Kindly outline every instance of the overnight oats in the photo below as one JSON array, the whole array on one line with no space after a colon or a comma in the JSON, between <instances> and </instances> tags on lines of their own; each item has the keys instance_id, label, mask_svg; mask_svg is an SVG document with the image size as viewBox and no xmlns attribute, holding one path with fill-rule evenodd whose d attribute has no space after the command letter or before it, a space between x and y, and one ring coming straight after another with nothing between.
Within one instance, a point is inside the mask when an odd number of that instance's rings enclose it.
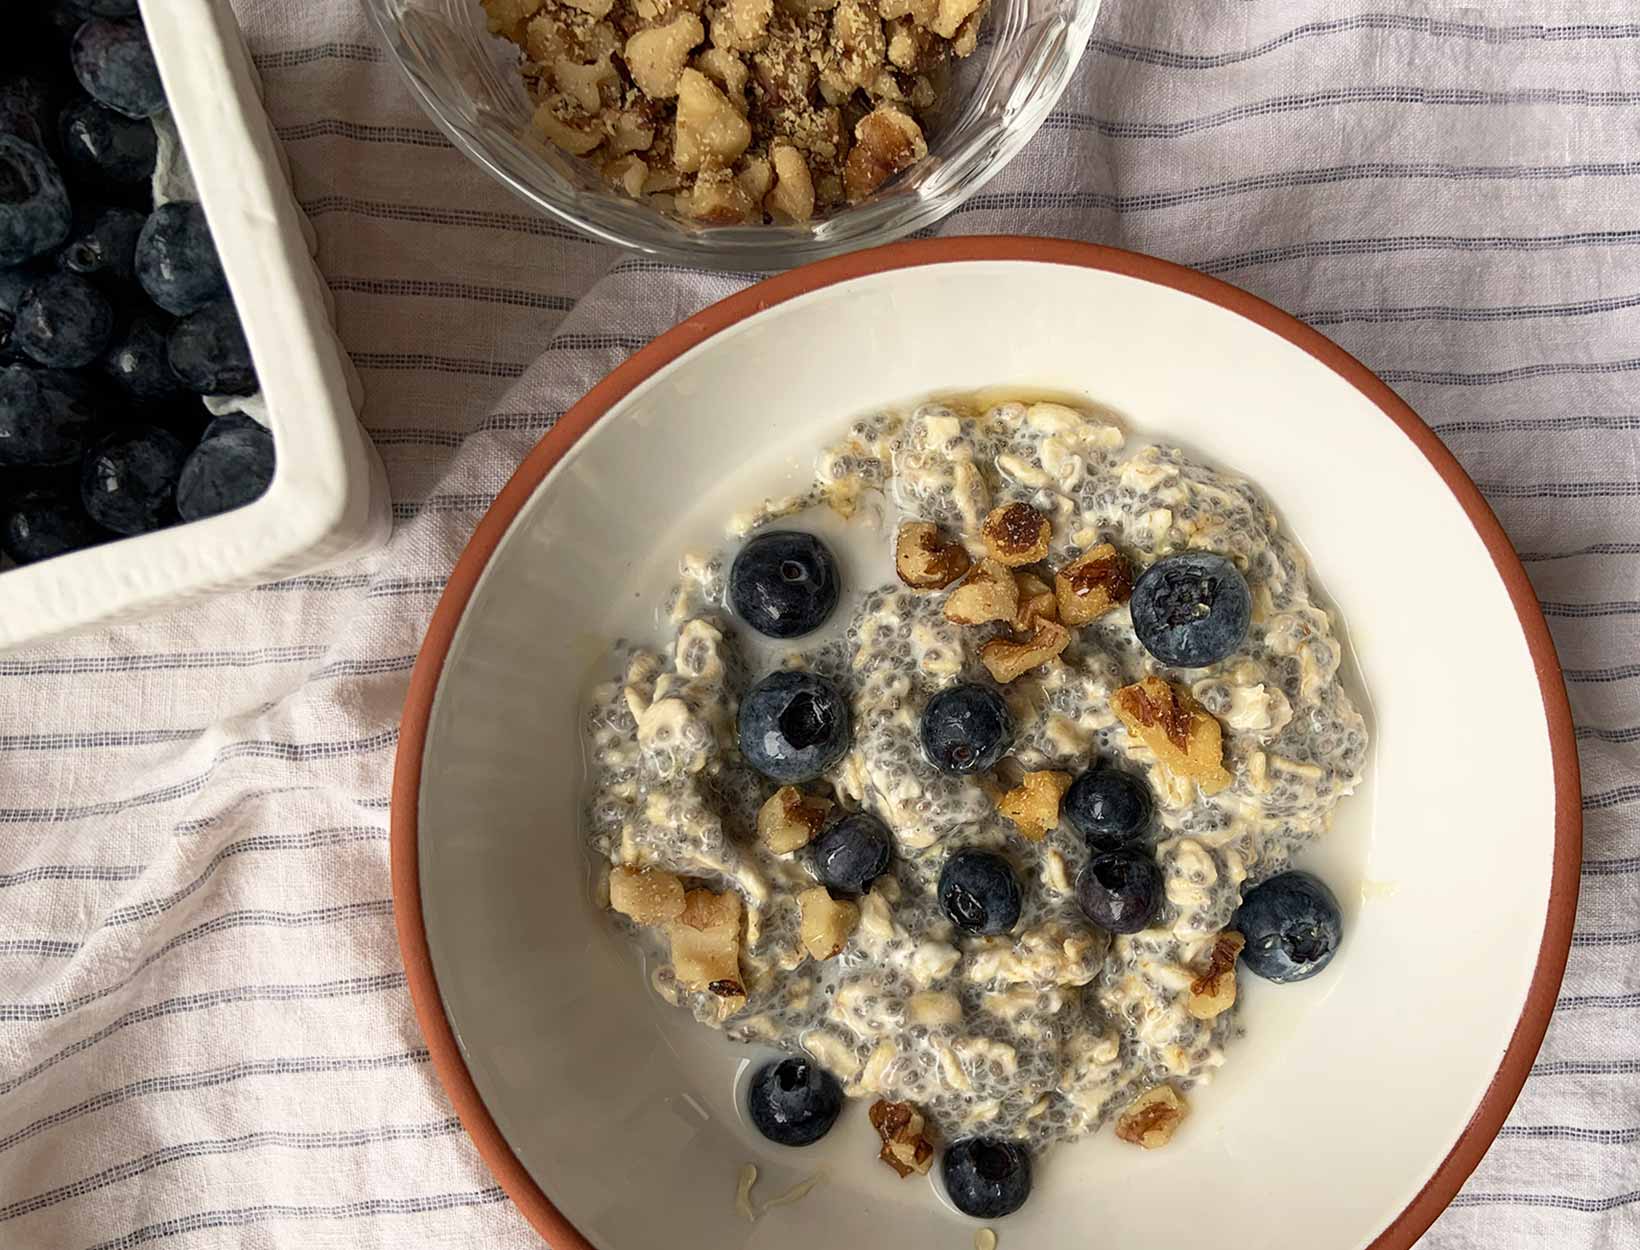
<instances>
[{"instance_id":1,"label":"overnight oats","mask_svg":"<svg viewBox=\"0 0 1640 1250\"><path fill-rule=\"evenodd\" d=\"M1295 982L1322 970L1341 942L1339 907L1327 886L1289 861L1330 826L1335 805L1360 784L1368 746L1364 722L1339 677L1344 645L1314 594L1304 556L1252 484L1162 445L1135 445L1108 419L1056 403L951 403L869 416L819 456L813 489L742 518L723 552L684 556L662 651L625 650L619 679L596 688L588 716L588 834L608 906L646 949L655 992L731 1038L788 1052L756 1073L748 1092L750 1122L777 1144L804 1145L825 1135L849 1098L863 1099L887 1164L905 1177L939 1164L953 1203L981 1219L1006 1215L1028 1198L1032 1156L1112 1122L1120 1140L1155 1149L1172 1139L1233 1035L1238 974ZM833 551L801 524L804 511L884 509L896 576L880 586L847 588Z\"/></svg>"}]
</instances>

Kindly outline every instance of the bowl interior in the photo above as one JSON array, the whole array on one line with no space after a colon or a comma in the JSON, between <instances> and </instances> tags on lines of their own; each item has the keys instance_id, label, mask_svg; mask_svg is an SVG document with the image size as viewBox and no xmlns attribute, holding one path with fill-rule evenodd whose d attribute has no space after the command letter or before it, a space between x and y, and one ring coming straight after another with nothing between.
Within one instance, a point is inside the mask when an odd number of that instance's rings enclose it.
<instances>
[{"instance_id":1,"label":"bowl interior","mask_svg":"<svg viewBox=\"0 0 1640 1250\"><path fill-rule=\"evenodd\" d=\"M698 265L746 269L784 267L902 236L936 220L974 193L1028 141L1065 88L1086 44L1102 0L993 0L980 50L959 64L938 121L928 136L930 156L864 202L818 221L793 226L707 227L676 219L610 189L588 162L569 157L531 131L532 105L518 75L515 46L488 33L479 0L366 0L377 26L431 116L469 157L533 206L610 242Z\"/></svg>"},{"instance_id":2,"label":"bowl interior","mask_svg":"<svg viewBox=\"0 0 1640 1250\"><path fill-rule=\"evenodd\" d=\"M1217 305L1136 277L1067 265L982 260L882 273L815 291L729 327L643 382L571 448L517 516L479 582L449 650L429 720L418 809L421 903L439 991L477 1089L513 1151L549 1199L600 1249L970 1245L974 1225L947 1208L927 1180L898 1181L879 1163L861 1105L819 1146L800 1152L765 1144L736 1112L736 1083L751 1056L656 1001L629 949L591 904L577 817L583 766L576 718L589 683L605 676L611 638L652 630L681 549L717 546L730 512L805 483L820 445L861 412L945 391L1010 386L1066 392L1115 410L1136 434L1168 440L1253 477L1302 541L1355 647L1354 691L1369 694L1377 744L1365 792L1347 801L1318 857L1345 903L1348 940L1328 973L1295 987L1248 986L1223 1075L1193 1097L1192 1119L1165 1151L1141 1153L1104 1134L1047 1155L1031 1203L998 1225L1005 1244L1045 1250L1088 1244L1343 1250L1369 1244L1409 1203L1460 1136L1498 1067L1521 1013L1544 933L1555 839L1555 780L1542 694L1520 622L1492 558L1452 493L1416 446L1361 392L1295 345ZM748 1224L735 1210L736 1177L747 1161L761 1168L760 1198L821 1172L825 1180L807 1199Z\"/></svg>"}]
</instances>

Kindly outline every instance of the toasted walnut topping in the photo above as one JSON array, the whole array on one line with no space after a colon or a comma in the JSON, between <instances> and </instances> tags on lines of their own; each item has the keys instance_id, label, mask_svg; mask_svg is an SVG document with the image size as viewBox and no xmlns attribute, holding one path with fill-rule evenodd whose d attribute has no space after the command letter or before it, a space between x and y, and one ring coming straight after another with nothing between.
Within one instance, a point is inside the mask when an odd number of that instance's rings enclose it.
<instances>
[{"instance_id":1,"label":"toasted walnut topping","mask_svg":"<svg viewBox=\"0 0 1640 1250\"><path fill-rule=\"evenodd\" d=\"M745 988L739 966L739 953L742 906L740 895L732 890L719 894L703 888L686 892L683 912L668 927L673 968L678 981L690 989L707 991L721 999L720 1010L729 1015L745 1004Z\"/></svg>"},{"instance_id":2,"label":"toasted walnut topping","mask_svg":"<svg viewBox=\"0 0 1640 1250\"><path fill-rule=\"evenodd\" d=\"M1045 515L1028 505L1016 502L993 509L982 524L981 534L988 552L993 558L1010 567L1024 566L1043 559L1048 553L1052 531L1051 522Z\"/></svg>"},{"instance_id":3,"label":"toasted walnut topping","mask_svg":"<svg viewBox=\"0 0 1640 1250\"><path fill-rule=\"evenodd\" d=\"M612 909L643 925L665 924L680 917L685 910L685 893L681 880L674 874L654 869L640 869L627 866L617 866L611 871L609 884L610 904Z\"/></svg>"},{"instance_id":4,"label":"toasted walnut topping","mask_svg":"<svg viewBox=\"0 0 1640 1250\"><path fill-rule=\"evenodd\" d=\"M650 99L667 99L678 94L682 74L688 62L690 53L705 37L704 27L695 13L682 12L665 25L638 31L627 40L624 51L624 60L635 84Z\"/></svg>"},{"instance_id":5,"label":"toasted walnut topping","mask_svg":"<svg viewBox=\"0 0 1640 1250\"><path fill-rule=\"evenodd\" d=\"M808 166L801 152L789 142L778 140L770 145L770 155L775 181L764 202L765 209L776 222L791 223L807 221L813 216L815 205L815 189Z\"/></svg>"},{"instance_id":6,"label":"toasted walnut topping","mask_svg":"<svg viewBox=\"0 0 1640 1250\"><path fill-rule=\"evenodd\" d=\"M1018 589L1013 573L999 562L987 557L974 567L949 595L944 606L944 616L955 624L976 625L996 621L1013 621L1018 609Z\"/></svg>"},{"instance_id":7,"label":"toasted walnut topping","mask_svg":"<svg viewBox=\"0 0 1640 1250\"><path fill-rule=\"evenodd\" d=\"M972 561L965 548L937 525L929 522L914 521L902 523L897 532L895 550L896 572L903 583L915 589L936 589L945 587L969 570Z\"/></svg>"},{"instance_id":8,"label":"toasted walnut topping","mask_svg":"<svg viewBox=\"0 0 1640 1250\"><path fill-rule=\"evenodd\" d=\"M1230 784L1231 776L1223 767L1222 728L1190 693L1156 676L1148 676L1138 683L1121 688L1111 696L1112 709L1130 734L1146 745L1165 769L1181 778L1194 781L1204 795L1216 794Z\"/></svg>"},{"instance_id":9,"label":"toasted walnut topping","mask_svg":"<svg viewBox=\"0 0 1640 1250\"><path fill-rule=\"evenodd\" d=\"M869 1108L869 1120L883 1142L879 1158L894 1169L902 1179L914 1173L925 1174L930 1170L934 1153L932 1143L924 1133L925 1125L924 1116L910 1103L879 1100Z\"/></svg>"},{"instance_id":10,"label":"toasted walnut topping","mask_svg":"<svg viewBox=\"0 0 1640 1250\"><path fill-rule=\"evenodd\" d=\"M1238 932L1228 930L1217 935L1206 969L1190 983L1187 1011L1195 1019L1210 1020L1230 1009L1236 1001L1236 962L1245 946L1245 938Z\"/></svg>"},{"instance_id":11,"label":"toasted walnut topping","mask_svg":"<svg viewBox=\"0 0 1640 1250\"><path fill-rule=\"evenodd\" d=\"M1024 572L1016 574L1019 603L1013 624L1016 631L1027 633L1033 630L1038 620L1058 621L1059 615L1055 591L1034 574Z\"/></svg>"},{"instance_id":12,"label":"toasted walnut topping","mask_svg":"<svg viewBox=\"0 0 1640 1250\"><path fill-rule=\"evenodd\" d=\"M980 654L982 662L998 683L1009 683L1027 671L1045 664L1063 652L1070 642L1070 632L1057 622L1038 618L1032 633L1026 640L993 639L982 646Z\"/></svg>"},{"instance_id":13,"label":"toasted walnut topping","mask_svg":"<svg viewBox=\"0 0 1640 1250\"><path fill-rule=\"evenodd\" d=\"M1152 1087L1141 1094L1117 1117L1115 1131L1120 1140L1149 1149L1154 1149L1166 1145L1188 1112L1187 1102L1170 1086L1166 1084Z\"/></svg>"},{"instance_id":14,"label":"toasted walnut topping","mask_svg":"<svg viewBox=\"0 0 1640 1250\"><path fill-rule=\"evenodd\" d=\"M824 961L841 953L859 923L860 910L853 902L833 899L825 887L818 886L798 894L800 913L800 938L805 949L813 959Z\"/></svg>"},{"instance_id":15,"label":"toasted walnut topping","mask_svg":"<svg viewBox=\"0 0 1640 1250\"><path fill-rule=\"evenodd\" d=\"M855 126L855 145L848 155L843 172L844 185L849 202L854 203L864 199L895 174L899 173L927 155L927 145L921 128L913 118L895 108L879 105Z\"/></svg>"},{"instance_id":16,"label":"toasted walnut topping","mask_svg":"<svg viewBox=\"0 0 1640 1250\"><path fill-rule=\"evenodd\" d=\"M1086 624L1130 598L1133 583L1132 570L1126 559L1110 544L1102 544L1089 550L1055 574L1055 584L1060 620L1067 625L1077 626Z\"/></svg>"},{"instance_id":17,"label":"toasted walnut topping","mask_svg":"<svg viewBox=\"0 0 1640 1250\"><path fill-rule=\"evenodd\" d=\"M830 800L816 796L804 796L794 785L780 787L761 807L757 820L759 835L769 850L777 854L788 854L808 844L823 826L827 814L833 806Z\"/></svg>"},{"instance_id":18,"label":"toasted walnut topping","mask_svg":"<svg viewBox=\"0 0 1640 1250\"><path fill-rule=\"evenodd\" d=\"M685 69L679 78L674 160L680 171L695 172L708 166L725 167L744 151L752 140L749 123L716 85L697 70Z\"/></svg>"},{"instance_id":19,"label":"toasted walnut topping","mask_svg":"<svg viewBox=\"0 0 1640 1250\"><path fill-rule=\"evenodd\" d=\"M1000 796L995 803L999 812L1016 826L1023 837L1030 841L1041 841L1059 822L1060 803L1073 780L1071 773L1057 771L1026 772L1020 785Z\"/></svg>"}]
</instances>

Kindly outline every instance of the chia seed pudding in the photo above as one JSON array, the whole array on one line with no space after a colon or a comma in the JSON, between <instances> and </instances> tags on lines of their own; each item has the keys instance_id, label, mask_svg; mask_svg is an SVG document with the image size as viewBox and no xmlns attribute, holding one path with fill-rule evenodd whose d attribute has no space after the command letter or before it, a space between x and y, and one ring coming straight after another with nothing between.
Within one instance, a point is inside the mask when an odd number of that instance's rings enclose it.
<instances>
[{"instance_id":1,"label":"chia seed pudding","mask_svg":"<svg viewBox=\"0 0 1640 1250\"><path fill-rule=\"evenodd\" d=\"M935 693L964 681L991 684L980 649L1008 627L958 625L944 614L945 595L891 582L866 592L841 635L816 647L795 642L782 663L829 678L847 696L854 732L846 754L803 792L832 800L832 816L866 809L893 833L892 866L856 901L859 921L835 957L816 960L801 940L799 895L817 885L804 851L776 855L758 836L758 812L777 787L743 760L736 735L738 700L757 677L740 644L725 585L732 551L684 559L668 617L674 640L665 651L627 650L619 679L595 688L585 723L590 773L586 836L606 883L613 866L660 870L712 891L738 893L745 923L737 948L744 998L690 987L674 973L664 932L615 917L647 951L654 990L734 1040L806 1054L854 1096L914 1104L940 1142L978 1135L1021 1142L1033 1151L1090 1133L1158 1084L1183 1093L1212 1078L1235 1026L1233 1009L1202 1019L1190 1009L1192 993L1248 888L1286 869L1292 856L1329 828L1335 806L1362 781L1366 726L1338 677L1343 648L1327 611L1315 602L1304 556L1252 484L1163 445L1132 446L1115 423L1059 404L1008 402L980 409L951 400L863 418L819 457L813 490L746 515L731 528L746 532L821 503L847 515L879 493L894 520L936 522L980 560L988 512L1022 502L1051 520L1048 570L1108 542L1139 569L1186 549L1229 557L1245 577L1253 604L1245 638L1232 654L1201 669L1164 669L1137 639L1126 601L1078 629L1058 656L999 687L1015 724L1011 752L992 773L953 776L931 767L918 734L923 708ZM998 812L997 795L1033 771L1080 773L1098 761L1144 778L1155 800L1151 840L1165 895L1149 927L1125 936L1096 927L1079 906L1074 884L1092 852L1067 822L1033 842ZM1115 692L1154 674L1184 690L1220 727L1227 784L1212 794L1169 766L1111 710ZM972 847L1005 857L1023 889L1022 913L1008 934L986 937L962 933L939 904L935 886L948 856Z\"/></svg>"}]
</instances>

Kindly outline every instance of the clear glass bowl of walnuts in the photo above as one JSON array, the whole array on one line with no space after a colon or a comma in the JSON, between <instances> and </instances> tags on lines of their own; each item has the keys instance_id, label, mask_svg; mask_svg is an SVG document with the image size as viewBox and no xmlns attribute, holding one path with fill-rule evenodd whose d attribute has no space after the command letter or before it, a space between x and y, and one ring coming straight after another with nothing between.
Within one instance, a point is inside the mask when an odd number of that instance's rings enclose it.
<instances>
[{"instance_id":1,"label":"clear glass bowl of walnuts","mask_svg":"<svg viewBox=\"0 0 1640 1250\"><path fill-rule=\"evenodd\" d=\"M373 19L429 114L471 159L539 210L609 242L686 264L738 270L778 269L891 240L935 222L981 188L1036 132L1070 80L1097 16L1100 0L365 0Z\"/></svg>"}]
</instances>

